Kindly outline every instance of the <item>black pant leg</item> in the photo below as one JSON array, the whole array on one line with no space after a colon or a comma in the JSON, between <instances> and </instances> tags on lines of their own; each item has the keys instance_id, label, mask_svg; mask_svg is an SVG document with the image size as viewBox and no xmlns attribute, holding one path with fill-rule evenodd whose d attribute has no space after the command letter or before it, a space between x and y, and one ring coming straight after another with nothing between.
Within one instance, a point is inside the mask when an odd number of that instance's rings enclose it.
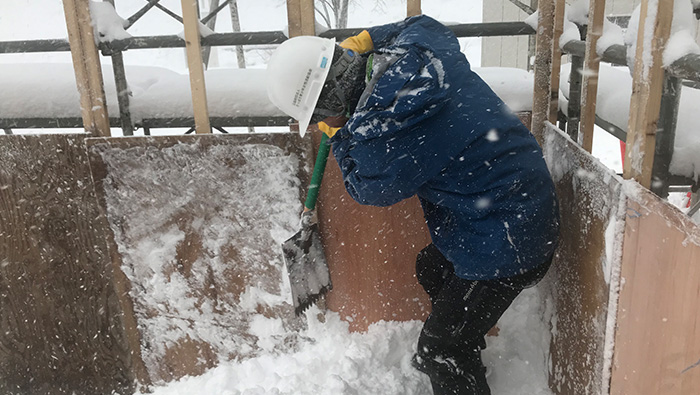
<instances>
[{"instance_id":1,"label":"black pant leg","mask_svg":"<svg viewBox=\"0 0 700 395\"><path fill-rule=\"evenodd\" d=\"M438 294L442 288L446 280L454 274L454 269L453 264L446 259L439 251L435 245L431 243L418 253L416 260L416 275L419 282L429 296L433 303Z\"/></svg>"},{"instance_id":2,"label":"black pant leg","mask_svg":"<svg viewBox=\"0 0 700 395\"><path fill-rule=\"evenodd\" d=\"M417 354L414 359L415 367L429 375L435 395L452 394L491 394L485 376L486 370L481 359L481 351L486 347L485 336L523 289L533 286L543 278L551 264L551 258L545 263L535 269L520 275L496 280L478 281L461 279L455 275L453 266L432 243L418 254L416 264L416 273L419 281L429 295L432 303L432 311L427 320L419 337Z\"/></svg>"},{"instance_id":3,"label":"black pant leg","mask_svg":"<svg viewBox=\"0 0 700 395\"><path fill-rule=\"evenodd\" d=\"M427 320L419 337L417 353L420 370L429 375L435 388L443 388L438 394L491 394L485 376L486 370L481 359L481 350L485 348L485 335L493 327L521 290L498 282L465 280L453 275L444 284L433 304L433 309Z\"/></svg>"}]
</instances>

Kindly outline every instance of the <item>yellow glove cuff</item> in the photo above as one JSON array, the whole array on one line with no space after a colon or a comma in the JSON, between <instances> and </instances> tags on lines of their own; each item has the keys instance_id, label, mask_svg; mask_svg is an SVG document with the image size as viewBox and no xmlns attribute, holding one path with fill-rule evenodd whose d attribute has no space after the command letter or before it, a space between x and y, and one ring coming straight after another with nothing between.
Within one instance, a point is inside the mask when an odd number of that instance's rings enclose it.
<instances>
[{"instance_id":1,"label":"yellow glove cuff","mask_svg":"<svg viewBox=\"0 0 700 395\"><path fill-rule=\"evenodd\" d=\"M352 50L360 54L365 53L370 51L374 48L372 40L368 31L365 30L355 36L349 37L339 44L341 47Z\"/></svg>"},{"instance_id":2,"label":"yellow glove cuff","mask_svg":"<svg viewBox=\"0 0 700 395\"><path fill-rule=\"evenodd\" d=\"M334 136L338 130L342 129L338 127L332 127L328 125L324 122L319 122L317 125L319 129L320 130L324 133L330 138Z\"/></svg>"}]
</instances>

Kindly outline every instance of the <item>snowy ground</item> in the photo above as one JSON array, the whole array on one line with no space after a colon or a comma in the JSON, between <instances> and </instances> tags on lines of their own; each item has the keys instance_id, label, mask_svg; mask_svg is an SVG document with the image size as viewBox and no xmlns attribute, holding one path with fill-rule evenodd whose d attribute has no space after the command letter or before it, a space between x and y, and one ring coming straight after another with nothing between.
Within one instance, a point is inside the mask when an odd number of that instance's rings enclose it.
<instances>
[{"instance_id":1,"label":"snowy ground","mask_svg":"<svg viewBox=\"0 0 700 395\"><path fill-rule=\"evenodd\" d=\"M310 328L302 335L309 339L295 354L267 355L245 361L224 363L199 377L189 377L167 385L154 388L153 395L190 395L194 394L221 395L264 395L269 394L422 395L432 394L427 377L411 367L410 361L422 323L417 321L407 322L380 322L372 325L366 333L349 333L347 323L343 322L336 313L328 313L324 324L315 319L317 310L307 312ZM543 302L537 287L523 292L499 322L500 336L487 338L488 347L483 354L484 362L492 370L488 380L495 395L551 395L547 385L547 352L549 345L549 329L543 321ZM261 341L276 333L259 330Z\"/></svg>"}]
</instances>

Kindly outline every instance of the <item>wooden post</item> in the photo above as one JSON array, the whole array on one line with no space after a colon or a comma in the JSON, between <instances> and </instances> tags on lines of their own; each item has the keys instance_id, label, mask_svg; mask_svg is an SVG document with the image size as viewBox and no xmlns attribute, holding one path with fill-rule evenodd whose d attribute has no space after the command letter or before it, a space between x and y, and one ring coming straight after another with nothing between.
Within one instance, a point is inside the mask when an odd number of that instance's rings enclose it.
<instances>
[{"instance_id":1,"label":"wooden post","mask_svg":"<svg viewBox=\"0 0 700 395\"><path fill-rule=\"evenodd\" d=\"M571 70L569 76L569 94L567 112L568 121L566 131L573 141L578 141L579 127L581 108L581 84L582 80L580 70L583 66L583 59L581 56L573 55L571 59Z\"/></svg>"},{"instance_id":2,"label":"wooden post","mask_svg":"<svg viewBox=\"0 0 700 395\"><path fill-rule=\"evenodd\" d=\"M558 116L558 103L562 52L560 46L560 38L563 32L564 19L565 15L565 0L556 0L554 26L552 41L552 60L550 80L550 93L549 116L549 122L556 124Z\"/></svg>"},{"instance_id":3,"label":"wooden post","mask_svg":"<svg viewBox=\"0 0 700 395\"><path fill-rule=\"evenodd\" d=\"M407 16L409 17L419 15L422 15L421 0L407 0Z\"/></svg>"},{"instance_id":4,"label":"wooden post","mask_svg":"<svg viewBox=\"0 0 700 395\"><path fill-rule=\"evenodd\" d=\"M637 38L637 44L628 130L626 156L624 163L623 174L624 178L634 178L645 187L650 188L653 162L664 78L664 72L662 62L662 53L670 33L673 10L673 0L651 3L655 10L647 9L650 5L648 0L643 0L641 4L640 20ZM652 14L652 18L646 17Z\"/></svg>"},{"instance_id":5,"label":"wooden post","mask_svg":"<svg viewBox=\"0 0 700 395\"><path fill-rule=\"evenodd\" d=\"M581 107L582 109L579 142L589 154L592 150L595 119L598 77L600 60L596 50L597 42L603 31L605 4L605 0L591 0L590 3L586 42L586 49L584 60L582 82Z\"/></svg>"},{"instance_id":6,"label":"wooden post","mask_svg":"<svg viewBox=\"0 0 700 395\"><path fill-rule=\"evenodd\" d=\"M88 0L63 0L65 16L77 86L80 96L81 111L85 130L93 136L110 136L110 128L103 82L100 60L95 42L94 33L91 20Z\"/></svg>"},{"instance_id":7,"label":"wooden post","mask_svg":"<svg viewBox=\"0 0 700 395\"><path fill-rule=\"evenodd\" d=\"M531 129L534 134L539 135L543 134L545 121L547 121L549 116L551 72L554 26L555 0L543 0L539 2L537 37L536 40L536 48L534 85L533 112Z\"/></svg>"},{"instance_id":8,"label":"wooden post","mask_svg":"<svg viewBox=\"0 0 700 395\"><path fill-rule=\"evenodd\" d=\"M183 21L185 33L186 48L190 80L196 132L198 134L211 133L208 109L200 40L199 23L197 12L197 0L181 0L183 15Z\"/></svg>"},{"instance_id":9,"label":"wooden post","mask_svg":"<svg viewBox=\"0 0 700 395\"><path fill-rule=\"evenodd\" d=\"M315 12L313 0L288 0L287 3L288 17L289 33L289 37L294 37L302 35L315 35Z\"/></svg>"}]
</instances>

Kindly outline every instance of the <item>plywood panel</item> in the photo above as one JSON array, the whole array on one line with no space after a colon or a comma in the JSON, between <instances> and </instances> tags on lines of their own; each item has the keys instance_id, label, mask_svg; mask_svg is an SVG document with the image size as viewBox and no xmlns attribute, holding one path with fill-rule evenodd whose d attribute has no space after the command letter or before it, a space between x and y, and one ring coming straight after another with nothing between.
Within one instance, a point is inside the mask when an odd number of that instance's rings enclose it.
<instances>
[{"instance_id":1,"label":"plywood panel","mask_svg":"<svg viewBox=\"0 0 700 395\"><path fill-rule=\"evenodd\" d=\"M35 136L0 136L0 275L0 394L107 394L115 391L126 394L133 390L133 363L122 322L120 305L113 287L109 250L106 240L106 220L100 214L92 185L85 144L85 135L39 135Z\"/></svg>"},{"instance_id":2,"label":"plywood panel","mask_svg":"<svg viewBox=\"0 0 700 395\"><path fill-rule=\"evenodd\" d=\"M330 268L334 287L327 299L328 307L350 323L351 330L364 331L372 323L382 320L402 321L426 318L430 310L430 301L415 277L415 260L417 253L431 242L419 201L415 196L390 207L372 207L358 204L346 193L338 163L330 157L320 191L317 207L322 238ZM530 113L518 113L519 117L526 125L530 123ZM320 131L313 134L315 146L320 140Z\"/></svg>"},{"instance_id":3,"label":"plywood panel","mask_svg":"<svg viewBox=\"0 0 700 395\"><path fill-rule=\"evenodd\" d=\"M605 236L607 227L622 223L624 212L620 204L621 190L620 180L601 164L550 124L540 139L556 186L557 195L560 201L561 229L560 243L550 272L546 280L556 305L556 309L550 353L551 358L550 385L556 394L576 395L589 393L597 394L603 386L604 351L610 287L609 280L612 276L615 258L606 256L606 247L613 251L620 251L620 245L606 246Z\"/></svg>"},{"instance_id":4,"label":"plywood panel","mask_svg":"<svg viewBox=\"0 0 700 395\"><path fill-rule=\"evenodd\" d=\"M119 253L115 258L129 283L124 287L133 303L133 310L140 333L140 348L149 378L156 382L170 381L184 376L200 374L224 360L254 356L259 350L257 333L251 328L258 324L273 328L281 328L280 332L262 340L266 347L282 352L292 349L298 341L298 329L306 322L294 316L281 255L281 243L297 231L302 199L301 193L308 178L308 142L292 134L246 135L209 135L106 139L90 139L90 156L97 191L108 218L114 244Z\"/></svg>"},{"instance_id":5,"label":"plywood panel","mask_svg":"<svg viewBox=\"0 0 700 395\"><path fill-rule=\"evenodd\" d=\"M429 312L430 301L415 277L415 259L418 252L431 242L418 199L414 197L393 206L384 208L361 205L352 200L345 190L338 164L333 158L329 158L319 196L317 207L322 237L334 287L327 299L328 308L337 312L350 324L351 331L364 331L372 323L382 320L402 321L425 318ZM320 140L320 132L314 134L315 144Z\"/></svg>"},{"instance_id":6,"label":"plywood panel","mask_svg":"<svg viewBox=\"0 0 700 395\"><path fill-rule=\"evenodd\" d=\"M700 300L700 228L678 210L661 201L649 192L640 188L631 198L627 214L624 251L621 273L622 285L620 294L611 389L611 394L663 395L668 394L696 394L700 389Z\"/></svg>"}]
</instances>

